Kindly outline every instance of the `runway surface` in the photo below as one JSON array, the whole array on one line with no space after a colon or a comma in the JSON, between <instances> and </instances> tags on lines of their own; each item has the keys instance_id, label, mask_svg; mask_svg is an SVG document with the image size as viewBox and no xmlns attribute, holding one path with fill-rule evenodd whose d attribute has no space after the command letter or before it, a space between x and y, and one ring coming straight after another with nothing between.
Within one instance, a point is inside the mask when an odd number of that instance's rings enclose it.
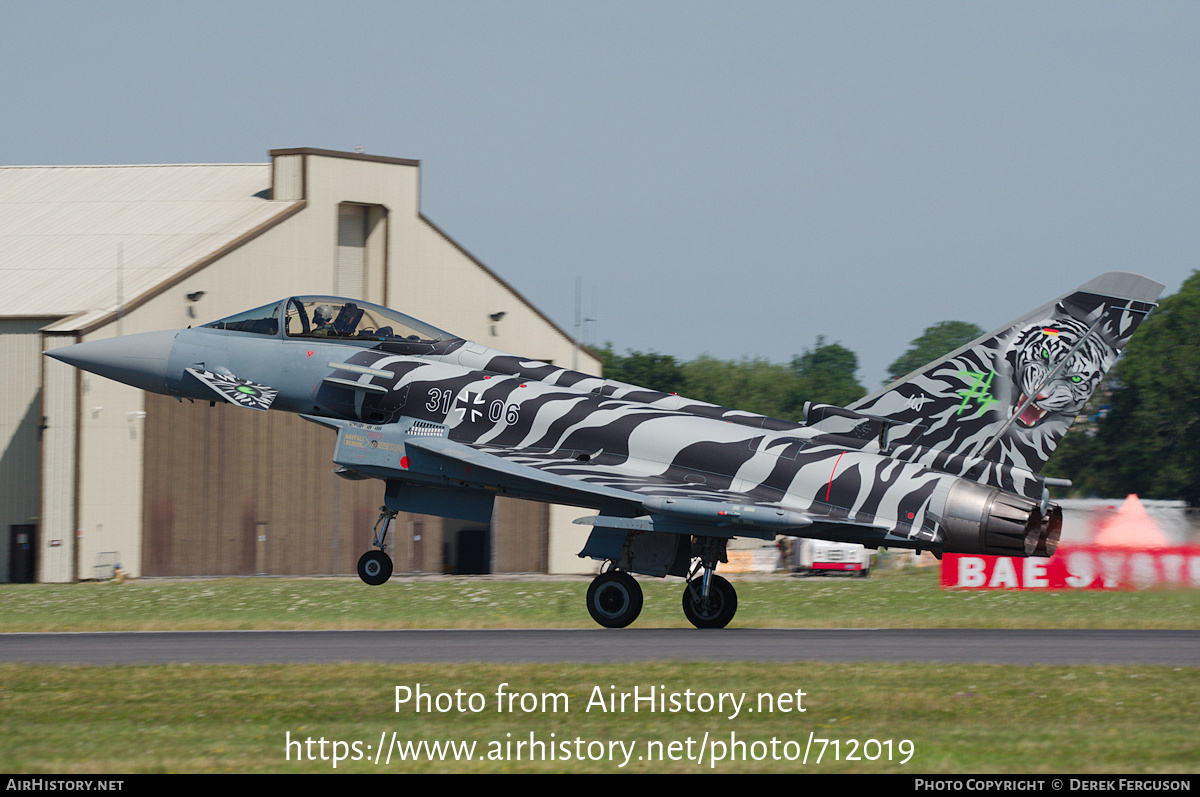
<instances>
[{"instance_id":1,"label":"runway surface","mask_svg":"<svg viewBox=\"0 0 1200 797\"><path fill-rule=\"evenodd\" d=\"M596 663L677 660L781 662L916 662L1075 665L1136 664L1200 667L1200 631L1091 630L853 629L729 629L710 631L687 629L575 630L432 630L145 632L0 634L0 661L57 664L273 663L552 662Z\"/></svg>"}]
</instances>

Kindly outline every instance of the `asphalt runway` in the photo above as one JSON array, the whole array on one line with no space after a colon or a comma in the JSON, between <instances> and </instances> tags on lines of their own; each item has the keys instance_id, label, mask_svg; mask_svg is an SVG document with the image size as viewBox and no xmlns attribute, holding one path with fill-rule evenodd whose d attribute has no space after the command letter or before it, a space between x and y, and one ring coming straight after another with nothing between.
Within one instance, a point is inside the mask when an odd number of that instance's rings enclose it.
<instances>
[{"instance_id":1,"label":"asphalt runway","mask_svg":"<svg viewBox=\"0 0 1200 797\"><path fill-rule=\"evenodd\" d=\"M109 665L184 663L342 663L490 662L494 663L557 662L592 663L684 660L692 661L985 663L1029 665L1103 665L1134 664L1200 667L1200 631L1092 630L872 629L611 629L570 630L413 630L144 632L0 634L0 662Z\"/></svg>"}]
</instances>

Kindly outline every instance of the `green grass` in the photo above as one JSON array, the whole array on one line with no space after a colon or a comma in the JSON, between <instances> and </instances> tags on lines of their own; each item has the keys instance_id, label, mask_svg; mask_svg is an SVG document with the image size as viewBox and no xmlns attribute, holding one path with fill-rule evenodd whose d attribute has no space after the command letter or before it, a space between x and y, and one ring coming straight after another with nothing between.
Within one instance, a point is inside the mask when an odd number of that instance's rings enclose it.
<instances>
[{"instance_id":1,"label":"green grass","mask_svg":"<svg viewBox=\"0 0 1200 797\"><path fill-rule=\"evenodd\" d=\"M630 665L365 665L88 667L0 664L0 772L72 774L146 772L333 772L332 742L359 742L359 760L340 761L338 772L620 772L1193 773L1199 770L1200 668L1142 667L1025 667L974 665L657 663ZM583 605L588 579L438 578L400 578L374 589L349 578L148 580L122 584L0 585L1 631L131 630L249 628L594 627ZM738 627L1198 628L1200 592L1189 590L1038 592L940 590L934 571L918 569L858 579L738 579ZM804 690L804 712L749 712L732 719L716 712L612 713L585 710L592 691L611 692L635 687L756 696ZM398 742L439 741L475 742L475 760L370 761L382 738L394 733ZM485 702L483 712L394 710L394 687L420 685L431 693L479 693ZM646 608L635 627L687 626L679 607L681 581L645 580ZM494 695L499 683L514 692L568 694L569 712L496 712ZM573 757L530 761L527 747L516 761L516 744L532 734L541 742L567 742ZM746 743L737 760L695 762L704 734L712 741ZM809 762L761 759L763 752L802 753L810 738L832 740L809 748ZM645 760L650 741L687 754L681 760ZM637 743L627 767L609 758L609 743ZM573 752L604 747L599 760L577 760ZM310 738L316 760L301 759Z\"/></svg>"},{"instance_id":2,"label":"green grass","mask_svg":"<svg viewBox=\"0 0 1200 797\"><path fill-rule=\"evenodd\" d=\"M397 578L379 587L368 587L354 578L145 580L126 583L0 585L0 631L61 631L366 628L594 628L583 602L589 579L507 581L475 577ZM1200 629L1200 591L1185 589L1130 591L972 591L939 589L935 570L917 570L875 575L868 579L832 578L795 579L786 577L735 579L740 605L732 627L1037 628L1105 628ZM642 580L646 606L634 627L689 627L680 610L682 580Z\"/></svg>"},{"instance_id":3,"label":"green grass","mask_svg":"<svg viewBox=\"0 0 1200 797\"><path fill-rule=\"evenodd\" d=\"M1188 773L1200 766L1195 707L1200 699L1200 669L1156 667L1058 667L683 663L649 663L636 665L476 665L47 667L0 665L0 771L29 773L184 772L333 772L332 741L360 742L361 760L341 760L337 772L637 772ZM741 716L699 711L671 713L587 711L591 691L630 690L635 687L747 695ZM381 737L401 740L476 742L475 761L411 761L371 762ZM481 694L481 712L395 710L395 685L420 685L429 692ZM704 734L727 745L740 739L750 757L768 752L773 738L780 754L802 755L810 737L839 741L837 757L831 744L818 764L819 743L809 750L809 760L711 760L712 748L696 763ZM516 693L566 693L567 711L497 712L494 696L499 683ZM541 742L568 742L572 751L605 743L601 760L563 759L530 761L527 747L516 761L516 741L528 741L531 733ZM802 712L747 713L760 692L776 694L803 690ZM692 760L644 760L651 740L686 749L691 738ZM608 758L607 744L618 741L636 745L629 765ZM882 746L868 748L877 760L862 758L865 740L891 744L891 761ZM299 760L309 738L315 760ZM326 760L320 760L319 739L326 739ZM303 744L286 749L287 735ZM477 760L499 750L500 760Z\"/></svg>"}]
</instances>

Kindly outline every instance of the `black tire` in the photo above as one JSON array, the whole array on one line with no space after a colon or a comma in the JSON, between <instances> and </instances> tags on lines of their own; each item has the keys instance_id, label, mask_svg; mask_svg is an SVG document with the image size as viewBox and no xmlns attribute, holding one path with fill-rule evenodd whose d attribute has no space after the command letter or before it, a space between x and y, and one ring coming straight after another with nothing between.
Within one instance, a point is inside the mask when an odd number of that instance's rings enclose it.
<instances>
[{"instance_id":1,"label":"black tire","mask_svg":"<svg viewBox=\"0 0 1200 797\"><path fill-rule=\"evenodd\" d=\"M636 580L626 572L613 570L598 576L591 582L587 592L587 607L590 615L600 625L610 628L623 628L632 623L639 615L643 605L643 594L640 586Z\"/></svg>"},{"instance_id":2,"label":"black tire","mask_svg":"<svg viewBox=\"0 0 1200 797\"><path fill-rule=\"evenodd\" d=\"M372 550L365 553L360 558L357 566L359 578L368 585L380 585L388 581L393 571L393 564L391 558L384 552L380 550Z\"/></svg>"},{"instance_id":3,"label":"black tire","mask_svg":"<svg viewBox=\"0 0 1200 797\"><path fill-rule=\"evenodd\" d=\"M702 576L696 577L685 586L682 603L685 616L696 628L724 628L736 614L737 604L736 590L723 576L711 575L709 597L705 601L701 596L703 581Z\"/></svg>"}]
</instances>

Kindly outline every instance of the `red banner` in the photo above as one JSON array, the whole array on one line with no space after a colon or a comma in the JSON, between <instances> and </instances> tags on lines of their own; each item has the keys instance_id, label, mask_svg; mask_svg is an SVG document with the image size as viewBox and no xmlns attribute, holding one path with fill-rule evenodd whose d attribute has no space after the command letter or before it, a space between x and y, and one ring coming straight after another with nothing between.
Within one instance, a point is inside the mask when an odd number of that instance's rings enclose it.
<instances>
[{"instance_id":1,"label":"red banner","mask_svg":"<svg viewBox=\"0 0 1200 797\"><path fill-rule=\"evenodd\" d=\"M957 554L944 554L941 567L941 586L974 589L1137 589L1164 586L1200 587L1200 546L1147 549L1143 550L1094 546L1061 546L1052 558L1031 557L1027 558Z\"/></svg>"}]
</instances>

